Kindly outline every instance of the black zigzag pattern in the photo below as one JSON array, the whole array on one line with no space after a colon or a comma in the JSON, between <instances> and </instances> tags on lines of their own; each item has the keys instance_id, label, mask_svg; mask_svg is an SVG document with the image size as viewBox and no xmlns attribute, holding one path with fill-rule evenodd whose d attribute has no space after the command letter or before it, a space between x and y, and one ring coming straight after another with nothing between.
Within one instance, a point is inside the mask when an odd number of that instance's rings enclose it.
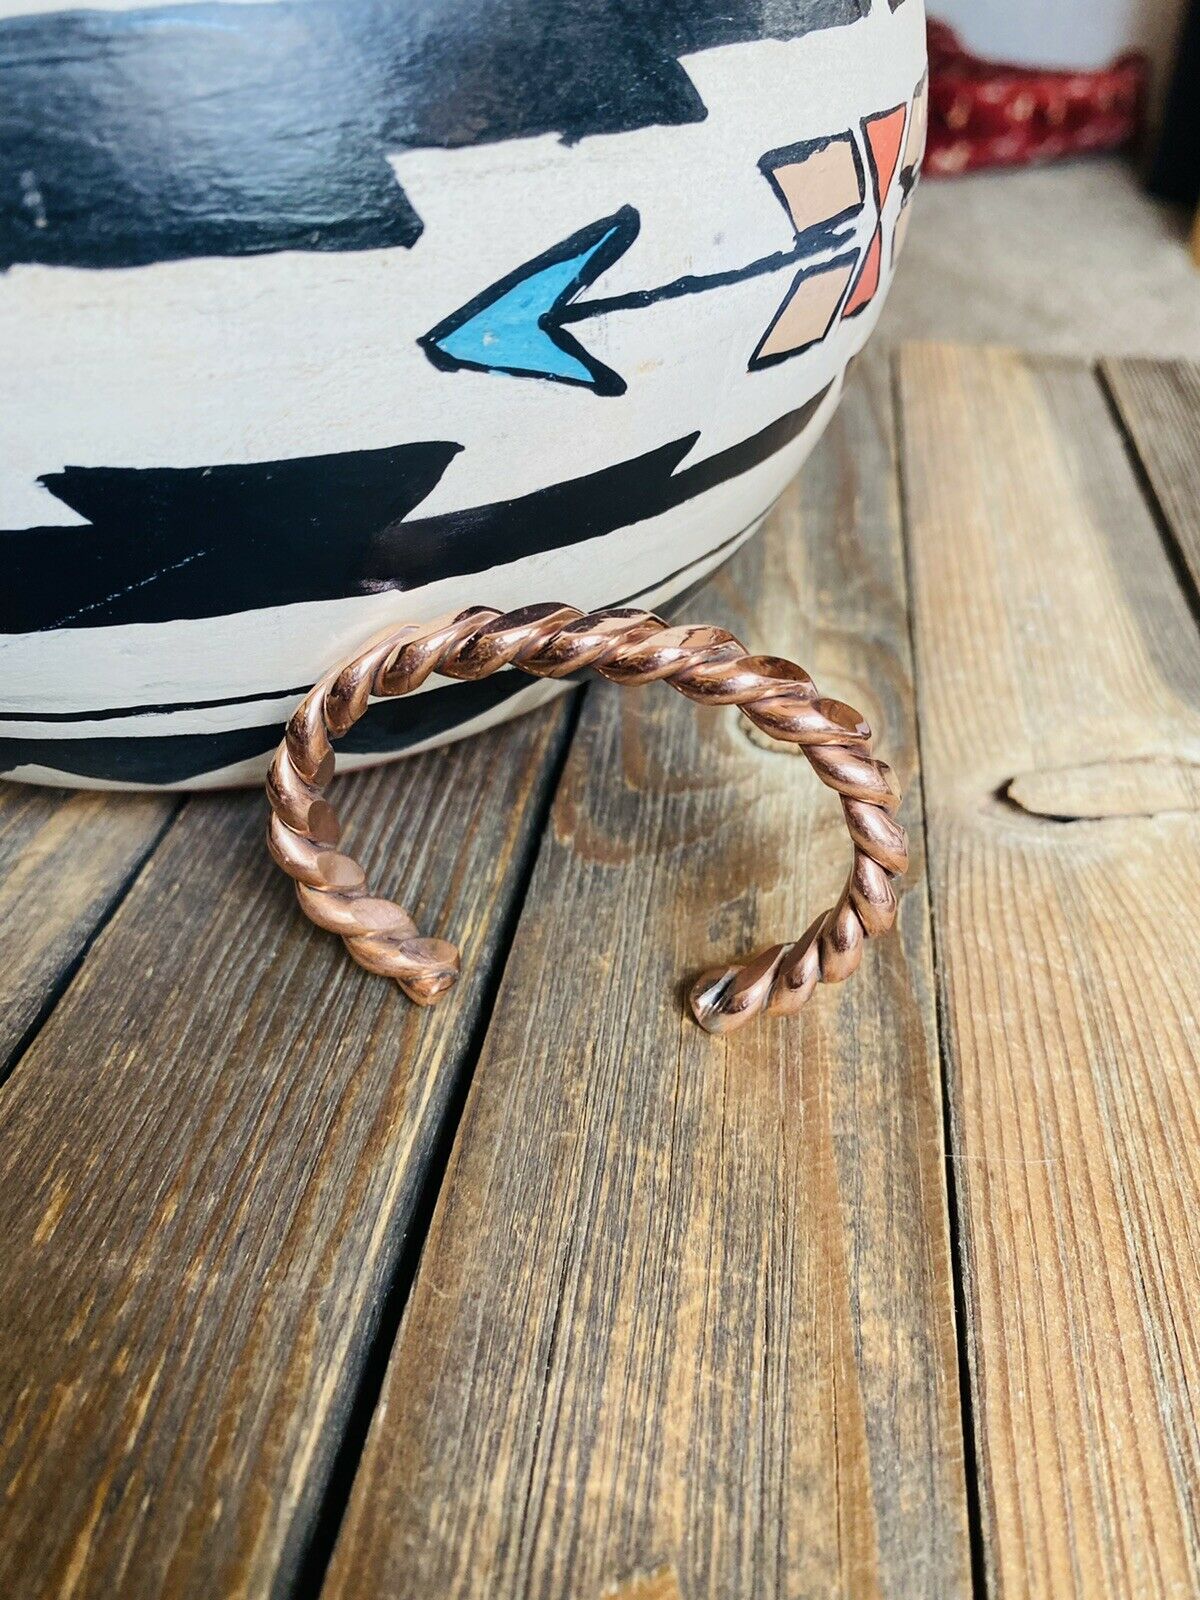
<instances>
[{"instance_id":1,"label":"black zigzag pattern","mask_svg":"<svg viewBox=\"0 0 1200 1600\"><path fill-rule=\"evenodd\" d=\"M387 153L415 147L454 147L553 132L572 142L586 135L697 121L707 113L678 57L718 45L767 37L784 38L854 22L870 0L418 0L283 0L252 6L208 0L203 3L110 11L77 9L0 21L0 270L19 261L115 268L190 257L295 250L338 251L413 245L422 225L387 164Z\"/></svg>"}]
</instances>

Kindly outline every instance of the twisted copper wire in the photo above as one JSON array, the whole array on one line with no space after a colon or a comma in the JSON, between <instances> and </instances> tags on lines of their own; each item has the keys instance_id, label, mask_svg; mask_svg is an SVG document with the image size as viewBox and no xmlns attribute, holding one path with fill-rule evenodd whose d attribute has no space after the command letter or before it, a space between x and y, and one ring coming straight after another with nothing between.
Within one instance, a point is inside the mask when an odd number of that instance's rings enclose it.
<instances>
[{"instance_id":1,"label":"twisted copper wire","mask_svg":"<svg viewBox=\"0 0 1200 1600\"><path fill-rule=\"evenodd\" d=\"M853 849L852 867L838 903L815 919L798 941L766 947L744 964L706 971L690 988L690 1007L708 1032L728 1033L760 1013L793 1014L805 1004L819 982L841 982L859 966L865 939L890 929L898 909L891 879L907 870L907 835L893 817L901 797L892 769L871 755L871 731L858 713L840 702L821 697L805 670L779 657L750 655L732 634L718 627L672 626L651 613L627 608L585 613L553 602L506 613L478 606L427 623L390 629L319 681L293 715L268 775L269 849L277 864L294 879L301 906L315 924L341 935L354 959L371 971L393 976L408 996L423 1006L435 1002L458 978L458 951L444 940L421 937L405 910L369 893L359 864L338 850L339 822L322 795L334 769L332 744L364 714L371 698L410 694L432 674L477 681L511 665L536 677L561 678L589 667L616 684L638 685L662 679L693 702L734 706L771 737L799 745L820 779L839 794Z\"/></svg>"}]
</instances>

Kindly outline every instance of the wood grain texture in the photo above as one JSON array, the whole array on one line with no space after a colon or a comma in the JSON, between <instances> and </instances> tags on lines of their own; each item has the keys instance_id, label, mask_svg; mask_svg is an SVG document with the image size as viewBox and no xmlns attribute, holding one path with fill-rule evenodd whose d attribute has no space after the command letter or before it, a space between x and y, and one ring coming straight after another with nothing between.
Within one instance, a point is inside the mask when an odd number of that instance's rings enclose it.
<instances>
[{"instance_id":1,"label":"wood grain texture","mask_svg":"<svg viewBox=\"0 0 1200 1600\"><path fill-rule=\"evenodd\" d=\"M1144 359L1111 360L1102 363L1102 372L1195 585L1200 589L1200 363L1155 361Z\"/></svg>"},{"instance_id":2,"label":"wood grain texture","mask_svg":"<svg viewBox=\"0 0 1200 1600\"><path fill-rule=\"evenodd\" d=\"M172 797L133 795L115 804L111 796L57 790L0 782L0 1019L0 1081L11 1057L57 991L59 985L143 859L151 852L178 804Z\"/></svg>"},{"instance_id":3,"label":"wood grain texture","mask_svg":"<svg viewBox=\"0 0 1200 1600\"><path fill-rule=\"evenodd\" d=\"M925 348L905 352L900 365L920 722L939 977L945 1029L988 1593L998 1596L1180 1596L1200 1588L1200 1319L1200 1079L1198 1049L1200 829L1175 790L1153 778L1141 790L1164 809L1128 805L1130 763L1187 771L1200 759L1200 641L1100 388L1090 370L994 352ZM1113 806L1098 803L1104 763L1113 767ZM1075 792L1086 802L1074 822L1061 798Z\"/></svg>"},{"instance_id":4,"label":"wood grain texture","mask_svg":"<svg viewBox=\"0 0 1200 1600\"><path fill-rule=\"evenodd\" d=\"M286 1592L305 1542L438 1129L477 1019L504 922L566 729L565 702L504 729L347 783L346 821L377 884L400 890L426 929L462 940L470 967L456 995L435 1012L418 1012L393 985L357 969L337 940L310 927L265 851L265 802L258 794L190 800L0 1096L0 1594L16 1597L258 1596Z\"/></svg>"},{"instance_id":5,"label":"wood grain texture","mask_svg":"<svg viewBox=\"0 0 1200 1600\"><path fill-rule=\"evenodd\" d=\"M855 981L821 993L796 1023L768 1023L721 1042L703 1035L681 1012L680 980L768 936L793 934L837 892L846 866L839 816L799 756L755 746L731 712L697 711L660 686L630 692L599 686L589 692L325 1590L331 1600L373 1594L529 1600L665 1591L685 1599L811 1595L959 1595L967 1592L967 1537L926 907L920 890L905 897L898 934L871 947ZM689 615L733 626L750 645L805 661L825 690L865 710L905 783L920 875L920 816L887 383L877 365L860 368L819 452L759 538L691 605Z\"/></svg>"}]
</instances>

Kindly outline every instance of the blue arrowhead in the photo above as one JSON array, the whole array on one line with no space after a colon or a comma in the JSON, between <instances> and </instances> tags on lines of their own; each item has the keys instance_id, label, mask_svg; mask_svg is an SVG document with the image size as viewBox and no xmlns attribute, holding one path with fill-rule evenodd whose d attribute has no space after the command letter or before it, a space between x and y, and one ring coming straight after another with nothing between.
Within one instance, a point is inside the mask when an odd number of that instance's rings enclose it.
<instances>
[{"instance_id":1,"label":"blue arrowhead","mask_svg":"<svg viewBox=\"0 0 1200 1600\"><path fill-rule=\"evenodd\" d=\"M464 365L552 377L590 385L593 376L583 362L559 347L539 319L555 309L565 291L568 298L578 284L579 270L593 252L588 251L532 272L436 341L445 354Z\"/></svg>"},{"instance_id":2,"label":"blue arrowhead","mask_svg":"<svg viewBox=\"0 0 1200 1600\"><path fill-rule=\"evenodd\" d=\"M606 394L623 393L625 385L618 375L591 356L563 326L559 316L572 300L626 250L638 231L638 214L627 206L613 216L592 224L506 276L434 328L419 341L433 362L447 371L465 368L541 378L587 386Z\"/></svg>"}]
</instances>

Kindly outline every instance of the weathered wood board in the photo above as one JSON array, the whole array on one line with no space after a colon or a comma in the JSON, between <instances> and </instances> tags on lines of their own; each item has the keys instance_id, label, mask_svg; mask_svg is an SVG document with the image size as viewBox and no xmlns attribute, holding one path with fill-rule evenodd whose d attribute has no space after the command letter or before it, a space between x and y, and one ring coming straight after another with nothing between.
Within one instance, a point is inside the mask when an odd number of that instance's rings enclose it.
<instances>
[{"instance_id":1,"label":"weathered wood board","mask_svg":"<svg viewBox=\"0 0 1200 1600\"><path fill-rule=\"evenodd\" d=\"M302 1559L362 1372L383 1294L393 1274L505 940L509 901L521 886L570 717L566 702L448 752L437 752L347 783L346 824L380 886L401 891L428 930L463 940L470 968L453 1003L427 1015L349 961L339 941L309 926L265 852L265 801L256 794L190 800L0 1094L0 1594L18 1597L254 1597L287 1592Z\"/></svg>"},{"instance_id":2,"label":"weathered wood board","mask_svg":"<svg viewBox=\"0 0 1200 1600\"><path fill-rule=\"evenodd\" d=\"M1200 761L1200 639L1096 379L1085 367L951 348L908 350L900 364L919 708L941 1007L944 1018L987 1592L1015 1596L1178 1596L1200 1588L1200 1207L1199 931L1195 913L1200 866L1195 777Z\"/></svg>"},{"instance_id":3,"label":"weathered wood board","mask_svg":"<svg viewBox=\"0 0 1200 1600\"><path fill-rule=\"evenodd\" d=\"M1194 585L1200 590L1200 363L1127 358L1104 361L1101 370Z\"/></svg>"},{"instance_id":4,"label":"weathered wood board","mask_svg":"<svg viewBox=\"0 0 1200 1600\"><path fill-rule=\"evenodd\" d=\"M679 980L768 936L796 933L840 888L846 850L836 809L799 756L753 744L732 712L699 712L661 688L590 692L566 767L448 1174L329 1574L328 1596L549 1597L660 1593L687 1597L966 1594L966 1519L927 916L920 888L905 899L899 936L874 946L855 982L821 993L801 1020L712 1041L682 1015ZM906 785L918 881L922 837L887 373L860 368L820 452L759 539L704 592L691 613L732 626L748 643L806 661L824 688L865 709Z\"/></svg>"},{"instance_id":5,"label":"weathered wood board","mask_svg":"<svg viewBox=\"0 0 1200 1600\"><path fill-rule=\"evenodd\" d=\"M52 790L0 782L0 1082L24 1041L56 999L62 985L91 938L157 842L179 804L171 797L134 795L118 805L102 794Z\"/></svg>"}]
</instances>

